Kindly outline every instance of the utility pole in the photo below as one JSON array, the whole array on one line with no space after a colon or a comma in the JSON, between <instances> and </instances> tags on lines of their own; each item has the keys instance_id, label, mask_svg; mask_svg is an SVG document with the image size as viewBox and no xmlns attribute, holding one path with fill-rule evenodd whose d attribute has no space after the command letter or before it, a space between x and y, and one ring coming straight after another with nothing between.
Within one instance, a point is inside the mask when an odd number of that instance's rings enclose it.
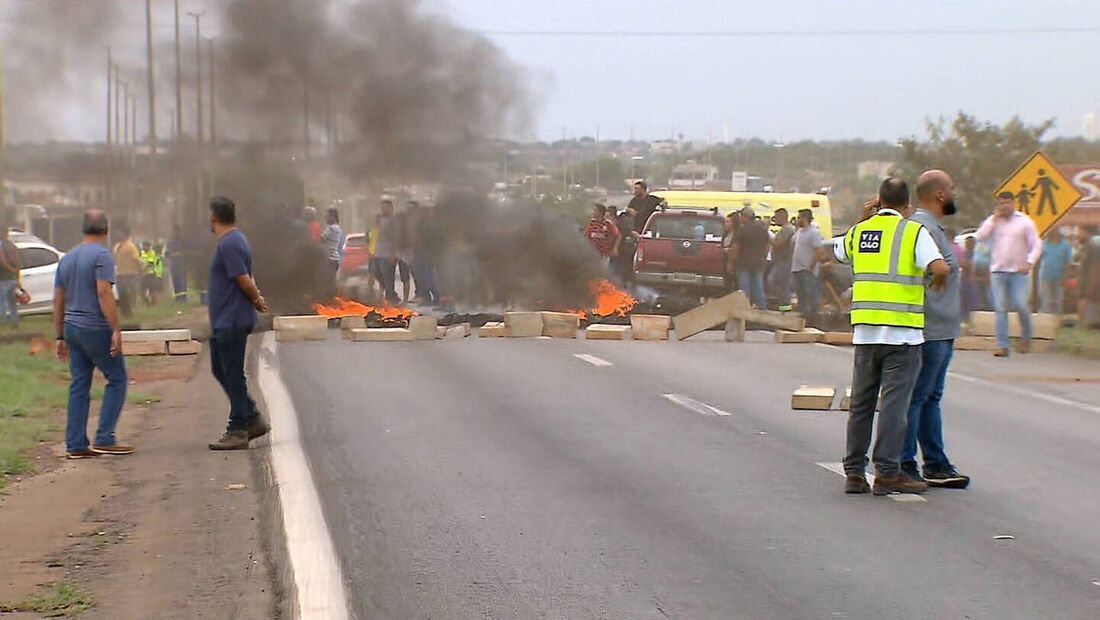
<instances>
[{"instance_id":1,"label":"utility pole","mask_svg":"<svg viewBox=\"0 0 1100 620\"><path fill-rule=\"evenodd\" d=\"M182 137L183 131L182 122L182 91L181 68L180 39L180 21L179 0L174 0L175 52L175 89L176 103L175 126L175 136L177 148Z\"/></svg>"},{"instance_id":2,"label":"utility pole","mask_svg":"<svg viewBox=\"0 0 1100 620\"><path fill-rule=\"evenodd\" d=\"M155 111L154 55L152 33L151 0L145 0L146 16L147 70L148 105L149 137L150 157L149 155L150 172L155 171L157 148L157 141Z\"/></svg>"},{"instance_id":3,"label":"utility pole","mask_svg":"<svg viewBox=\"0 0 1100 620\"><path fill-rule=\"evenodd\" d=\"M303 82L303 135L304 159L308 160L310 153L310 135L309 126L310 122L309 99L309 71L307 62L306 73Z\"/></svg>"},{"instance_id":4,"label":"utility pole","mask_svg":"<svg viewBox=\"0 0 1100 620\"><path fill-rule=\"evenodd\" d=\"M130 127L130 98L128 92L128 83L122 83L123 95L123 117L124 121L123 126L123 140L122 145L125 147L129 145Z\"/></svg>"},{"instance_id":5,"label":"utility pole","mask_svg":"<svg viewBox=\"0 0 1100 620\"><path fill-rule=\"evenodd\" d=\"M207 44L209 69L208 73L209 93L210 141L211 148L216 157L216 137L215 84L214 61L214 38L206 39Z\"/></svg>"},{"instance_id":6,"label":"utility pole","mask_svg":"<svg viewBox=\"0 0 1100 620\"><path fill-rule=\"evenodd\" d=\"M112 146L112 78L113 72L112 57L110 47L107 47L107 67L108 71L107 75L106 122L106 146L109 153Z\"/></svg>"},{"instance_id":7,"label":"utility pole","mask_svg":"<svg viewBox=\"0 0 1100 620\"><path fill-rule=\"evenodd\" d=\"M205 12L190 12L187 14L195 19L195 35L196 69L197 73L196 82L197 124L197 140L200 154L204 149L202 86L201 34L201 28L200 21Z\"/></svg>"},{"instance_id":8,"label":"utility pole","mask_svg":"<svg viewBox=\"0 0 1100 620\"><path fill-rule=\"evenodd\" d=\"M2 66L0 66L0 226L10 226L11 222L8 221L7 200L7 189L4 180L4 152L5 148L4 137L3 106L3 73Z\"/></svg>"},{"instance_id":9,"label":"utility pole","mask_svg":"<svg viewBox=\"0 0 1100 620\"><path fill-rule=\"evenodd\" d=\"M120 130L121 126L121 120L120 113L122 104L120 96L121 86L121 80L117 64L114 65L114 143L117 149L121 144L121 134Z\"/></svg>"}]
</instances>

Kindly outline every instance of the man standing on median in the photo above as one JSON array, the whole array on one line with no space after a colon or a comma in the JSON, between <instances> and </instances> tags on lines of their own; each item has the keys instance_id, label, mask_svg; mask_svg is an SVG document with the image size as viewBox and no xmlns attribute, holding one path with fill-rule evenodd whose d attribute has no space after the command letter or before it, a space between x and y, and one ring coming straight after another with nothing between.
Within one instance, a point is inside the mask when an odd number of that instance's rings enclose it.
<instances>
[{"instance_id":1,"label":"man standing on median","mask_svg":"<svg viewBox=\"0 0 1100 620\"><path fill-rule=\"evenodd\" d=\"M922 363L908 411L907 435L900 459L902 473L913 479L926 481L930 487L966 488L971 480L956 470L945 453L943 437L941 404L948 367L952 359L954 340L959 335L961 319L959 259L950 236L945 233L941 220L958 212L954 200L954 183L950 176L940 170L928 170L919 177L917 188L918 208L910 219L922 225L929 232L950 269L944 290L926 290L924 298L924 342L921 346ZM918 443L923 457L923 478L916 462Z\"/></svg>"},{"instance_id":2,"label":"man standing on median","mask_svg":"<svg viewBox=\"0 0 1100 620\"><path fill-rule=\"evenodd\" d=\"M994 357L1009 357L1009 340L1008 311L1017 310L1022 331L1022 337L1018 349L1020 353L1026 353L1029 349L1032 330L1029 303L1029 280L1028 275L1040 256L1042 248L1035 226L1030 217L1015 210L1013 193L1003 191L998 197L994 213L983 222L976 234L978 241L991 241L990 280L995 312L995 329L997 346Z\"/></svg>"},{"instance_id":3,"label":"man standing on median","mask_svg":"<svg viewBox=\"0 0 1100 620\"><path fill-rule=\"evenodd\" d=\"M851 263L853 274L851 317L855 352L853 384L847 428L847 443L844 467L846 476L845 493L862 494L872 490L866 480L867 451L870 446L876 407L881 388L882 402L873 454L876 473L873 488L875 496L893 493L924 493L928 484L901 474L899 459L907 431L907 413L920 367L924 322L924 273L932 273L932 288L942 289L949 268L928 231L916 222L906 219L912 212L907 184L898 178L887 178L880 186L877 213L852 227L842 239L834 243L834 253L839 261Z\"/></svg>"},{"instance_id":4,"label":"man standing on median","mask_svg":"<svg viewBox=\"0 0 1100 620\"><path fill-rule=\"evenodd\" d=\"M122 350L118 309L112 288L115 282L115 268L113 259L105 244L108 233L108 219L102 211L90 210L85 213L83 223L83 242L63 256L56 271L53 305L53 323L57 337L57 355L60 360L69 362L71 380L68 399L65 437L67 458L80 459L102 455L125 455L133 452L132 447L118 444L115 437L115 428L125 400L128 380ZM107 380L100 409L97 432L90 448L87 434L91 381L97 367Z\"/></svg>"},{"instance_id":5,"label":"man standing on median","mask_svg":"<svg viewBox=\"0 0 1100 620\"><path fill-rule=\"evenodd\" d=\"M250 440L265 435L270 429L259 413L248 391L244 368L247 339L257 319L256 311L266 312L266 303L252 278L251 263L251 250L246 238L236 226L235 204L228 198L218 196L210 201L210 218L211 230L218 240L211 262L208 289L208 306L211 331L210 345L212 372L230 400L229 420L225 434L217 441L209 444L210 450L230 450L247 449Z\"/></svg>"}]
</instances>

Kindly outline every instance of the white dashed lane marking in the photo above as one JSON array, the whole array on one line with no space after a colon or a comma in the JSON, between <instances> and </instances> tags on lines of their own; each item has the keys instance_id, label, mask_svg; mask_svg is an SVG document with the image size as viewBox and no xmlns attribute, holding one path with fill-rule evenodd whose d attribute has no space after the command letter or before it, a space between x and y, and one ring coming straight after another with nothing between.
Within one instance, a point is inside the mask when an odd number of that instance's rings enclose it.
<instances>
[{"instance_id":1,"label":"white dashed lane marking","mask_svg":"<svg viewBox=\"0 0 1100 620\"><path fill-rule=\"evenodd\" d=\"M885 496L892 500L904 503L914 503L927 502L927 499L918 494L892 494ZM818 462L817 465L829 471L846 478L842 463L836 462ZM873 478L871 474L865 474L869 484L873 484Z\"/></svg>"},{"instance_id":2,"label":"white dashed lane marking","mask_svg":"<svg viewBox=\"0 0 1100 620\"><path fill-rule=\"evenodd\" d=\"M691 398L681 394L663 394L662 396L666 399L693 412L708 416L730 416L730 413Z\"/></svg>"},{"instance_id":3,"label":"white dashed lane marking","mask_svg":"<svg viewBox=\"0 0 1100 620\"><path fill-rule=\"evenodd\" d=\"M598 367L602 367L613 366L612 362L603 359L589 354L574 354L574 357Z\"/></svg>"}]
</instances>

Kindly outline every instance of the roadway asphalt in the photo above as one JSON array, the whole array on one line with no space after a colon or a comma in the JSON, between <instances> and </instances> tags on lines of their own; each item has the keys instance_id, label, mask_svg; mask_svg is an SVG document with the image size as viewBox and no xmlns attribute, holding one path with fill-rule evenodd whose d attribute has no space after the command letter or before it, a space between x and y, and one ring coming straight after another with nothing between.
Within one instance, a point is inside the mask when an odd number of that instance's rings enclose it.
<instances>
[{"instance_id":1,"label":"roadway asphalt","mask_svg":"<svg viewBox=\"0 0 1100 620\"><path fill-rule=\"evenodd\" d=\"M974 481L968 491L933 489L918 502L842 494L843 478L820 464L837 463L843 454L845 412L792 412L789 393L801 383L849 384L852 350L821 345L727 344L711 333L685 342L619 342L477 339L407 343L349 343L331 329L329 342L280 343L279 355L357 618L990 618L1100 618L1100 403L1100 362L1037 353L996 361L986 353L958 353L947 388L945 420L948 454Z\"/></svg>"}]
</instances>

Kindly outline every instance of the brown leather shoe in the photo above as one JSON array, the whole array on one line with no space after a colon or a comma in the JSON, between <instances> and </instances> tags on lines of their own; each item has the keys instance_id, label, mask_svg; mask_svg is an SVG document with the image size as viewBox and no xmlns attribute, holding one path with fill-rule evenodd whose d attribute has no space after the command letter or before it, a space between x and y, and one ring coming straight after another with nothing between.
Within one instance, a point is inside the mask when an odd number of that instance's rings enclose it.
<instances>
[{"instance_id":1,"label":"brown leather shoe","mask_svg":"<svg viewBox=\"0 0 1100 620\"><path fill-rule=\"evenodd\" d=\"M226 450L243 450L248 449L249 444L249 440L247 431L242 430L240 431L228 431L217 441L208 444L209 449L217 451Z\"/></svg>"},{"instance_id":2,"label":"brown leather shoe","mask_svg":"<svg viewBox=\"0 0 1100 620\"><path fill-rule=\"evenodd\" d=\"M877 496L887 495L893 493L912 493L919 494L923 493L927 490L928 486L926 482L913 479L900 472L892 476L875 476L872 492Z\"/></svg>"},{"instance_id":3,"label":"brown leather shoe","mask_svg":"<svg viewBox=\"0 0 1100 620\"><path fill-rule=\"evenodd\" d=\"M251 419L246 432L249 440L256 439L265 435L270 431L270 426L264 418L258 414Z\"/></svg>"},{"instance_id":4,"label":"brown leather shoe","mask_svg":"<svg viewBox=\"0 0 1100 620\"><path fill-rule=\"evenodd\" d=\"M88 448L81 450L70 451L66 453L66 458L71 460L91 458L99 457L99 454Z\"/></svg>"},{"instance_id":5,"label":"brown leather shoe","mask_svg":"<svg viewBox=\"0 0 1100 620\"><path fill-rule=\"evenodd\" d=\"M861 475L852 475L846 476L846 479L844 492L847 494L862 494L869 493L871 490L870 486L867 481L865 475L859 474Z\"/></svg>"},{"instance_id":6,"label":"brown leather shoe","mask_svg":"<svg viewBox=\"0 0 1100 620\"><path fill-rule=\"evenodd\" d=\"M1021 354L1027 354L1030 350L1030 340L1020 340L1017 344L1017 351Z\"/></svg>"},{"instance_id":7,"label":"brown leather shoe","mask_svg":"<svg viewBox=\"0 0 1100 620\"><path fill-rule=\"evenodd\" d=\"M1005 358L1009 357L1009 352L1007 348L999 348L994 351L993 356L996 357Z\"/></svg>"}]
</instances>

